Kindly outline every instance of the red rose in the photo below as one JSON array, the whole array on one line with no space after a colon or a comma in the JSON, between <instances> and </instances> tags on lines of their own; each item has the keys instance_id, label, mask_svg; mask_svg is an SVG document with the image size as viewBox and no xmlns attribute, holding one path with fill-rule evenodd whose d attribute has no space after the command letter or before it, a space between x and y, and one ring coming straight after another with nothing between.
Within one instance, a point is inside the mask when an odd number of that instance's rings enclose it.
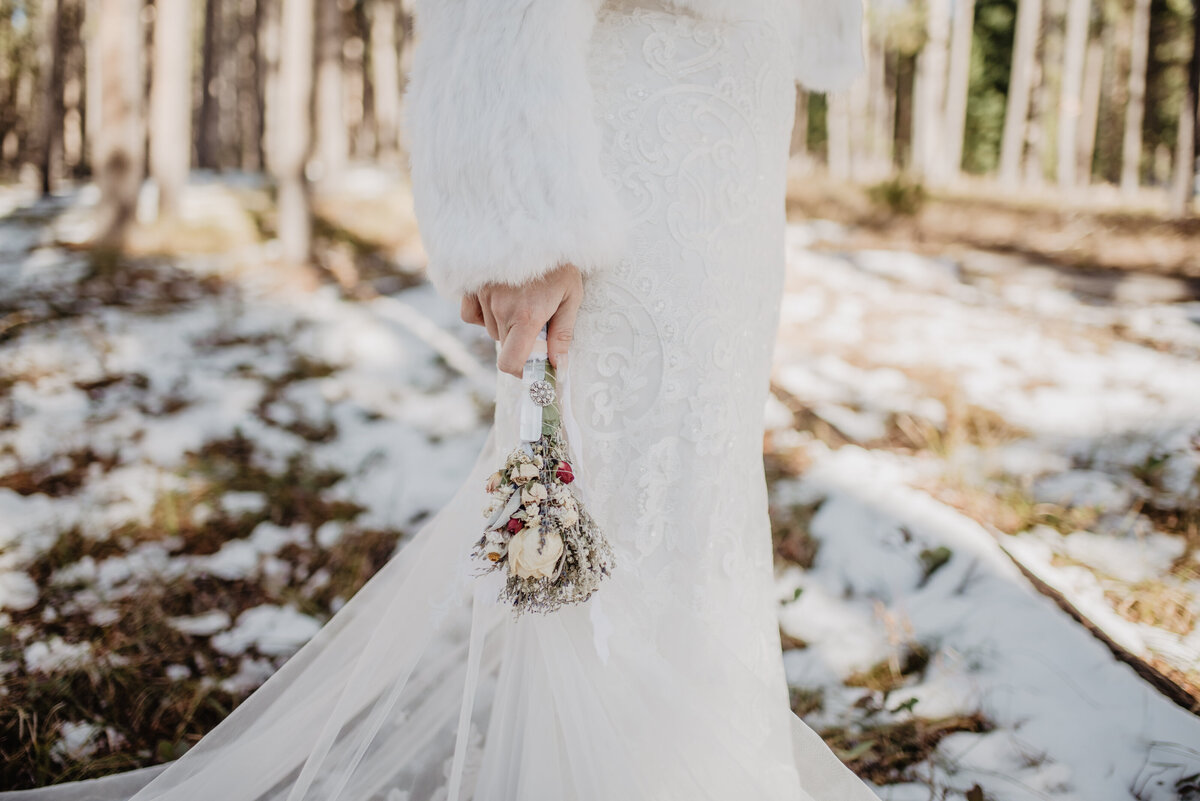
<instances>
[{"instance_id":1,"label":"red rose","mask_svg":"<svg viewBox=\"0 0 1200 801\"><path fill-rule=\"evenodd\" d=\"M574 479L574 474L570 464L563 460L558 461L557 474L558 479L564 483L571 483Z\"/></svg>"},{"instance_id":2,"label":"red rose","mask_svg":"<svg viewBox=\"0 0 1200 801\"><path fill-rule=\"evenodd\" d=\"M523 520L516 518L510 518L506 526L507 530L510 534L514 534L521 530L524 526Z\"/></svg>"}]
</instances>

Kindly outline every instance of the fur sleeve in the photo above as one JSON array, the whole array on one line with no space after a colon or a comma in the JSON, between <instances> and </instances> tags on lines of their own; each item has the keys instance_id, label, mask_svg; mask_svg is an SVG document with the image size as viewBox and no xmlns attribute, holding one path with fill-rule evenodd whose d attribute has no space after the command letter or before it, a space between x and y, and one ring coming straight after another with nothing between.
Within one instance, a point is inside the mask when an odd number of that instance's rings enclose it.
<instances>
[{"instance_id":1,"label":"fur sleeve","mask_svg":"<svg viewBox=\"0 0 1200 801\"><path fill-rule=\"evenodd\" d=\"M416 11L416 44L409 87L405 96L405 132L409 152L415 212L429 258L428 275L437 290L447 297L473 291L487 281L519 285L567 261L586 273L615 263L620 257L628 224L613 189L604 179L599 162L600 142L585 59L599 0L418 0Z\"/></svg>"}]
</instances>

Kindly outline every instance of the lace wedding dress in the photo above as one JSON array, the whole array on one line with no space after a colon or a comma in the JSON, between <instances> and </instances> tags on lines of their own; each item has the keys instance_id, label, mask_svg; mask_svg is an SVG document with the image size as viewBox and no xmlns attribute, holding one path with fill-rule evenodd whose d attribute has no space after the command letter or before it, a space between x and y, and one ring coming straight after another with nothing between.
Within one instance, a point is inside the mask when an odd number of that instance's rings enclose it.
<instances>
[{"instance_id":1,"label":"lace wedding dress","mask_svg":"<svg viewBox=\"0 0 1200 801\"><path fill-rule=\"evenodd\" d=\"M771 548L761 447L764 407L784 269L784 171L793 119L796 69L783 18L769 11L739 20L716 19L649 2L619 1L598 8L587 56L599 174L625 216L619 258L605 268L588 268L564 386L578 481L586 503L615 546L616 570L589 603L547 615L513 616L495 602L496 582L472 577L467 554L480 529L484 481L516 443L522 381L499 373L495 422L481 455L455 496L305 647L185 756L165 766L11 797L136 801L302 801L878 801L789 708L772 592ZM433 278L449 286L459 279L444 271Z\"/></svg>"}]
</instances>

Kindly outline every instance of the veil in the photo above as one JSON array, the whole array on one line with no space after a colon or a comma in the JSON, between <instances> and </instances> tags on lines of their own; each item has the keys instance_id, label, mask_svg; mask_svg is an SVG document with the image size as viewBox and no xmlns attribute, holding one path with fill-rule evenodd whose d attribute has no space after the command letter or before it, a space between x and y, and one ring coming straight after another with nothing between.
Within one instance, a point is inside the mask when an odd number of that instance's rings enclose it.
<instances>
[{"instance_id":1,"label":"veil","mask_svg":"<svg viewBox=\"0 0 1200 801\"><path fill-rule=\"evenodd\" d=\"M589 602L545 615L527 614L515 620L509 607L496 602L501 576L476 574L468 553L480 527L483 483L517 441L519 380L500 373L495 421L475 462L454 496L282 667L189 751L172 762L102 778L0 794L2 801L487 801L494 799L611 799L677 797L781 799L800 801L878 801L781 699L729 698L722 688L739 687L771 694L729 643L707 634L683 601L656 598L654 612L670 621L670 642L651 643L637 621L647 618L643 591L620 565ZM563 416L580 492L587 493L587 459L570 406L570 365L560 378ZM771 792L794 764L805 788L785 797ZM772 761L778 772L763 771L762 743L769 741L785 758Z\"/></svg>"}]
</instances>

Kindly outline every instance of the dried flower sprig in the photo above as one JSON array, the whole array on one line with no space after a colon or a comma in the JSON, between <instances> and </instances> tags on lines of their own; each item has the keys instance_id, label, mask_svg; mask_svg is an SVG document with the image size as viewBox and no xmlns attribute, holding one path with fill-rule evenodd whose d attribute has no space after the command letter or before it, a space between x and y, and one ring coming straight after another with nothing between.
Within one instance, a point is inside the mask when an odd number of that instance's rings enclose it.
<instances>
[{"instance_id":1,"label":"dried flower sprig","mask_svg":"<svg viewBox=\"0 0 1200 801\"><path fill-rule=\"evenodd\" d=\"M587 600L611 572L614 562L612 550L599 526L570 487L576 476L570 463L558 401L556 372L543 355L527 361L525 377L529 382L530 402L540 410L540 427L534 419L533 430L541 432L535 439L525 440L507 456L504 466L489 477L485 488L490 499L483 513L487 523L471 554L485 563L485 572L504 570L507 578L499 599L510 603L517 615L526 612L548 612Z\"/></svg>"}]
</instances>

